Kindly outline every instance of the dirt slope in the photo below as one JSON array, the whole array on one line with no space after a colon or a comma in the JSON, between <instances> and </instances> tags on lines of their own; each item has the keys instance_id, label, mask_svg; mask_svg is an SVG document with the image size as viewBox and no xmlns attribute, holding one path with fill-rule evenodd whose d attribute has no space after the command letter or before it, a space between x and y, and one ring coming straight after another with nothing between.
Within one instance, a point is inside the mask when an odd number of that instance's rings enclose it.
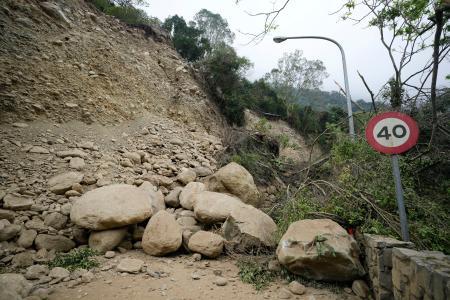
<instances>
[{"instance_id":1,"label":"dirt slope","mask_svg":"<svg viewBox=\"0 0 450 300\"><path fill-rule=\"evenodd\" d=\"M7 0L1 2L0 13L0 63L2 70L0 74L0 122L10 122L19 120L28 121L43 117L60 122L71 120L81 120L85 122L115 123L132 118L146 110L157 115L168 116L191 126L199 125L212 132L217 131L223 120L194 79L192 70L180 57L162 32L156 32L150 37L143 30L131 28L111 17L100 13L83 0L64 0L54 1L61 9L55 12L43 6L41 1L33 0Z\"/></svg>"}]
</instances>

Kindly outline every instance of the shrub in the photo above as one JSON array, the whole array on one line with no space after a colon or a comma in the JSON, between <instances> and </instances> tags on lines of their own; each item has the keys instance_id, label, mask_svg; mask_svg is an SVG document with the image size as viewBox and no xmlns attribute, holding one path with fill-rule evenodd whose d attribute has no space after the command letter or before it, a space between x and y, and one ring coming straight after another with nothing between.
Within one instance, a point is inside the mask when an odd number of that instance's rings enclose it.
<instances>
[{"instance_id":1,"label":"shrub","mask_svg":"<svg viewBox=\"0 0 450 300\"><path fill-rule=\"evenodd\" d=\"M347 228L359 228L361 232L388 235L399 239L399 226L395 190L392 173L390 158L374 151L365 140L358 138L353 142L347 134L333 127L332 132L334 136L329 162L312 171L314 175L302 189L294 195L280 195L280 203L272 214L279 227L281 237L291 222L306 218L317 217L324 217L331 218ZM429 249L450 253L450 231L441 229L450 227L450 215L449 206L437 198L428 194L421 194L417 184L415 166L409 161L407 156L400 156L400 165L402 176L402 183L408 218L411 239L419 249Z\"/></svg>"},{"instance_id":2,"label":"shrub","mask_svg":"<svg viewBox=\"0 0 450 300\"><path fill-rule=\"evenodd\" d=\"M58 253L55 258L55 259L48 263L50 268L58 267L62 267L67 269L70 271L81 268L84 269L90 269L99 266L99 263L94 259L91 258L97 254L97 252L90 248L80 248L78 249L74 249L67 253Z\"/></svg>"}]
</instances>

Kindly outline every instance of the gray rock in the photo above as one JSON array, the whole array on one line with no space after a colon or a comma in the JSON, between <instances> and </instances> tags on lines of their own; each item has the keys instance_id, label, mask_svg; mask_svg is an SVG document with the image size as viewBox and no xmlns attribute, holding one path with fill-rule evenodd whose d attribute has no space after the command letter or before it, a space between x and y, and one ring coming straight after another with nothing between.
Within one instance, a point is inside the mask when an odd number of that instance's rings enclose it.
<instances>
[{"instance_id":1,"label":"gray rock","mask_svg":"<svg viewBox=\"0 0 450 300\"><path fill-rule=\"evenodd\" d=\"M15 217L15 213L14 212L10 210L0 209L0 220L3 219L5 219L12 223L13 222ZM0 197L0 201L2 198L3 197Z\"/></svg>"},{"instance_id":2,"label":"gray rock","mask_svg":"<svg viewBox=\"0 0 450 300\"><path fill-rule=\"evenodd\" d=\"M106 253L104 255L105 258L114 258L116 254L115 253L114 251L106 251Z\"/></svg>"},{"instance_id":3,"label":"gray rock","mask_svg":"<svg viewBox=\"0 0 450 300\"><path fill-rule=\"evenodd\" d=\"M202 183L198 182L191 182L184 187L179 196L181 206L186 209L191 210L193 210L194 206L195 196L200 193L206 190L206 186Z\"/></svg>"},{"instance_id":4,"label":"gray rock","mask_svg":"<svg viewBox=\"0 0 450 300\"><path fill-rule=\"evenodd\" d=\"M22 299L22 297L27 297L30 293L32 286L32 284L27 281L23 275L19 274L5 273L7 274L0 274L0 299L10 300L13 299Z\"/></svg>"},{"instance_id":5,"label":"gray rock","mask_svg":"<svg viewBox=\"0 0 450 300\"><path fill-rule=\"evenodd\" d=\"M112 250L119 245L124 238L127 232L127 228L112 229L110 230L91 232L89 239L89 247L101 253L104 253L108 251Z\"/></svg>"},{"instance_id":6,"label":"gray rock","mask_svg":"<svg viewBox=\"0 0 450 300\"><path fill-rule=\"evenodd\" d=\"M45 265L33 265L29 267L28 267L24 276L25 276L26 279L31 280L40 279L40 278L49 274L49 270L47 266Z\"/></svg>"},{"instance_id":7,"label":"gray rock","mask_svg":"<svg viewBox=\"0 0 450 300\"><path fill-rule=\"evenodd\" d=\"M78 157L83 158L87 157L88 154L85 152L81 150L77 149L73 149L65 151L60 151L56 153L57 156L62 158L69 157Z\"/></svg>"},{"instance_id":8,"label":"gray rock","mask_svg":"<svg viewBox=\"0 0 450 300\"><path fill-rule=\"evenodd\" d=\"M0 223L0 242L9 240L13 238L19 234L21 230L21 226L20 225L12 224L7 224L10 222L6 220L3 220L7 222L3 222L1 223L6 223L6 225L1 225Z\"/></svg>"},{"instance_id":9,"label":"gray rock","mask_svg":"<svg viewBox=\"0 0 450 300\"><path fill-rule=\"evenodd\" d=\"M27 267L33 265L34 262L32 253L25 251L26 252L22 252L15 255L14 256L12 260L12 265L23 268L23 267Z\"/></svg>"},{"instance_id":10,"label":"gray rock","mask_svg":"<svg viewBox=\"0 0 450 300\"><path fill-rule=\"evenodd\" d=\"M75 243L70 239L64 236L58 235L38 234L36 238L35 239L35 243L37 250L42 249L60 251L66 252L75 247Z\"/></svg>"},{"instance_id":11,"label":"gray rock","mask_svg":"<svg viewBox=\"0 0 450 300\"><path fill-rule=\"evenodd\" d=\"M183 227L193 226L197 224L197 222L195 218L191 217L184 217L184 216L177 219L177 222Z\"/></svg>"},{"instance_id":12,"label":"gray rock","mask_svg":"<svg viewBox=\"0 0 450 300\"><path fill-rule=\"evenodd\" d=\"M3 202L4 202L3 207L7 209L10 209L15 211L24 210L29 210L34 203L35 202L31 199L27 197L21 195L15 194L8 194L4 197Z\"/></svg>"},{"instance_id":13,"label":"gray rock","mask_svg":"<svg viewBox=\"0 0 450 300\"><path fill-rule=\"evenodd\" d=\"M180 192L181 192L183 188L181 187L177 187L171 191L165 198L165 202L167 206L168 206L176 208L180 206L180 202L179 198Z\"/></svg>"},{"instance_id":14,"label":"gray rock","mask_svg":"<svg viewBox=\"0 0 450 300\"><path fill-rule=\"evenodd\" d=\"M22 231L18 240L17 239L17 243L20 247L27 248L31 247L33 243L36 236L37 236L37 232L36 231L31 229L32 230L22 230Z\"/></svg>"},{"instance_id":15,"label":"gray rock","mask_svg":"<svg viewBox=\"0 0 450 300\"><path fill-rule=\"evenodd\" d=\"M33 146L29 151L30 153L45 154L49 154L50 152L49 150L43 147L39 146Z\"/></svg>"},{"instance_id":16,"label":"gray rock","mask_svg":"<svg viewBox=\"0 0 450 300\"><path fill-rule=\"evenodd\" d=\"M44 225L53 227L54 228L59 230L60 229L64 228L66 224L68 219L67 216L57 212L53 212L45 216L44 223Z\"/></svg>"},{"instance_id":17,"label":"gray rock","mask_svg":"<svg viewBox=\"0 0 450 300\"><path fill-rule=\"evenodd\" d=\"M140 164L141 162L141 157L139 153L135 152L125 152L123 155L123 156L131 161L135 164Z\"/></svg>"},{"instance_id":18,"label":"gray rock","mask_svg":"<svg viewBox=\"0 0 450 300\"><path fill-rule=\"evenodd\" d=\"M205 177L213 174L213 173L209 168L203 167L197 167L193 169L195 173L196 173L198 177Z\"/></svg>"},{"instance_id":19,"label":"gray rock","mask_svg":"<svg viewBox=\"0 0 450 300\"><path fill-rule=\"evenodd\" d=\"M131 259L127 258L121 260L117 267L117 271L121 272L134 273L139 273L144 263L142 260L136 259Z\"/></svg>"},{"instance_id":20,"label":"gray rock","mask_svg":"<svg viewBox=\"0 0 450 300\"><path fill-rule=\"evenodd\" d=\"M145 181L139 187L139 189L143 190L147 193L148 193L151 199L151 203L153 212L155 215L158 211L163 210L166 208L163 193L159 190L158 192L156 187L154 186L149 182Z\"/></svg>"},{"instance_id":21,"label":"gray rock","mask_svg":"<svg viewBox=\"0 0 450 300\"><path fill-rule=\"evenodd\" d=\"M76 170L82 170L85 166L85 162L83 158L78 157L75 157L71 158L69 163L69 167Z\"/></svg>"},{"instance_id":22,"label":"gray rock","mask_svg":"<svg viewBox=\"0 0 450 300\"><path fill-rule=\"evenodd\" d=\"M86 193L73 203L70 217L72 222L84 228L95 230L100 230L111 229L141 222L149 218L152 214L152 199L150 195L144 191L131 185L121 184L116 184L95 189Z\"/></svg>"},{"instance_id":23,"label":"gray rock","mask_svg":"<svg viewBox=\"0 0 450 300\"><path fill-rule=\"evenodd\" d=\"M306 290L305 286L300 283L296 281L292 281L288 286L289 291L296 295L302 295L304 294Z\"/></svg>"},{"instance_id":24,"label":"gray rock","mask_svg":"<svg viewBox=\"0 0 450 300\"><path fill-rule=\"evenodd\" d=\"M215 279L214 283L218 286L226 286L228 284L228 280L227 279L222 277L219 277Z\"/></svg>"},{"instance_id":25,"label":"gray rock","mask_svg":"<svg viewBox=\"0 0 450 300\"><path fill-rule=\"evenodd\" d=\"M368 285L362 280L355 280L352 285L352 289L354 293L358 296L363 299L368 299L370 294L370 291Z\"/></svg>"},{"instance_id":26,"label":"gray rock","mask_svg":"<svg viewBox=\"0 0 450 300\"><path fill-rule=\"evenodd\" d=\"M55 267L50 270L49 275L52 278L58 279L62 279L66 278L70 276L70 272L66 269L61 267Z\"/></svg>"},{"instance_id":27,"label":"gray rock","mask_svg":"<svg viewBox=\"0 0 450 300\"><path fill-rule=\"evenodd\" d=\"M65 173L54 176L48 180L48 184L49 188L50 191L56 194L63 194L67 191L71 189L73 185L81 182L84 176L84 174L77 172L69 172Z\"/></svg>"},{"instance_id":28,"label":"gray rock","mask_svg":"<svg viewBox=\"0 0 450 300\"><path fill-rule=\"evenodd\" d=\"M218 257L222 253L224 244L224 240L221 236L211 232L203 231L198 231L189 238L188 245L189 250L199 253L207 257L214 258Z\"/></svg>"},{"instance_id":29,"label":"gray rock","mask_svg":"<svg viewBox=\"0 0 450 300\"><path fill-rule=\"evenodd\" d=\"M290 299L292 297L292 293L288 290L285 288L281 288L279 292L278 297L280 299Z\"/></svg>"},{"instance_id":30,"label":"gray rock","mask_svg":"<svg viewBox=\"0 0 450 300\"><path fill-rule=\"evenodd\" d=\"M185 185L196 180L197 175L194 170L188 169L184 169L179 175L178 173L177 180L179 181L183 184Z\"/></svg>"}]
</instances>

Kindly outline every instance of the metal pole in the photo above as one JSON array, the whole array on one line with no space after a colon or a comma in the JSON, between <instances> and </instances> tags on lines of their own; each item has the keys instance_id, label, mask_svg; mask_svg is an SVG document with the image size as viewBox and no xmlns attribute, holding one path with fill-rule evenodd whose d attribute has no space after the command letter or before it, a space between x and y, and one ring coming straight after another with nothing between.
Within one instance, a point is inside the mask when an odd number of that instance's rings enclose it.
<instances>
[{"instance_id":1,"label":"metal pole","mask_svg":"<svg viewBox=\"0 0 450 300\"><path fill-rule=\"evenodd\" d=\"M400 218L401 232L403 241L409 242L410 241L408 229L408 223L404 204L403 193L400 174L399 164L398 159L398 155L392 155L391 158L393 174L395 183L397 203L399 211Z\"/></svg>"},{"instance_id":2,"label":"metal pole","mask_svg":"<svg viewBox=\"0 0 450 300\"><path fill-rule=\"evenodd\" d=\"M275 37L273 40L278 43L280 43L288 39L317 39L326 40L333 43L338 46L341 53L344 73L345 90L347 101L347 107L349 123L349 133L352 138L356 137L355 136L354 124L352 108L352 102L349 88L348 75L346 61L345 53L343 47L335 40L330 38L319 36L295 36L293 37Z\"/></svg>"}]
</instances>

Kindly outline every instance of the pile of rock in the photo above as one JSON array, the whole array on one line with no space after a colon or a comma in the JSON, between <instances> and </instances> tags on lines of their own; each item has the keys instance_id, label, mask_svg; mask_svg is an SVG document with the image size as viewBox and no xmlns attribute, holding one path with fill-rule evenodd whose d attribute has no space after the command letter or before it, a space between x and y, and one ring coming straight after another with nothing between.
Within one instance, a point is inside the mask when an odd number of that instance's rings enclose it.
<instances>
[{"instance_id":1,"label":"pile of rock","mask_svg":"<svg viewBox=\"0 0 450 300\"><path fill-rule=\"evenodd\" d=\"M195 182L197 175L192 169L186 169L177 176L179 183L187 185L171 190L165 198L163 193L148 181L144 181L139 187L125 184L116 184L97 188L86 193L74 201L70 215L71 221L79 227L90 231L88 243L91 248L104 253L118 247L122 251L133 248L141 248L150 255L163 256L183 248L188 251L198 253L211 258L219 256L223 251L224 245L238 251L245 251L254 247L274 247L273 237L277 228L273 220L260 210L247 203L258 204L259 196L252 177L245 168L235 163L230 163L202 181ZM222 232L206 231L214 224L222 224Z\"/></svg>"}]
</instances>

